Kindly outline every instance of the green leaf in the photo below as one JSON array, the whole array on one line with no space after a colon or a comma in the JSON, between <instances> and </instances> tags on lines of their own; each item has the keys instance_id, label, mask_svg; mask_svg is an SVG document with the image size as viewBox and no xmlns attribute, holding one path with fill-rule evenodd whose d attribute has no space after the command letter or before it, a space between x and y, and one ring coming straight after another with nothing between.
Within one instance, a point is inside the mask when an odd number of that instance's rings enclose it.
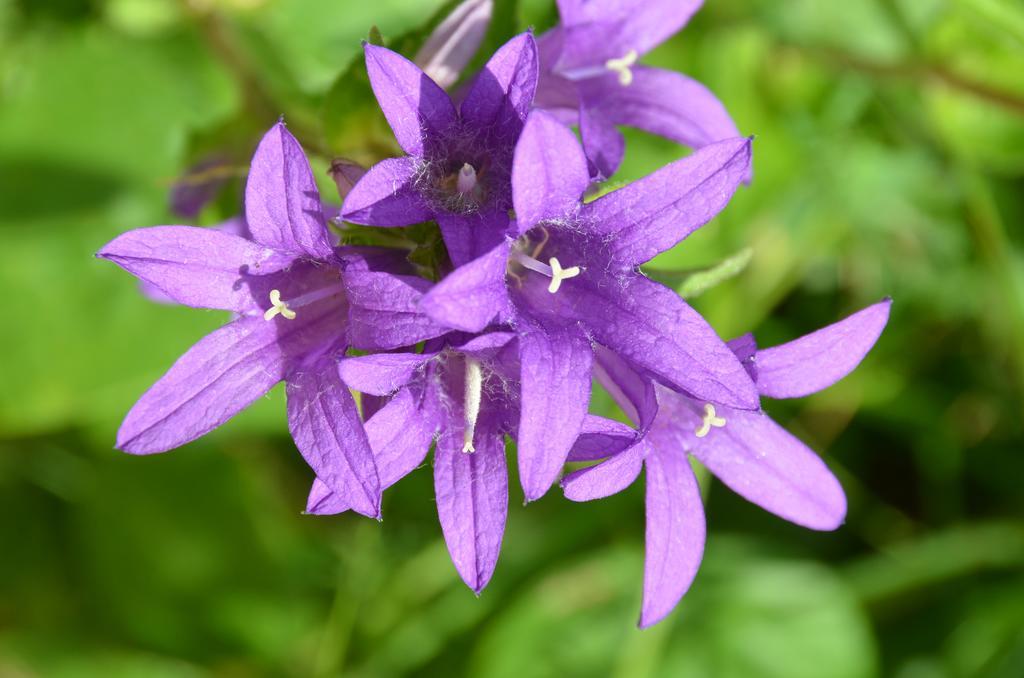
<instances>
[{"instance_id":1,"label":"green leaf","mask_svg":"<svg viewBox=\"0 0 1024 678\"><path fill-rule=\"evenodd\" d=\"M704 270L690 274L678 289L680 295L684 298L693 298L726 281L735 277L744 271L754 255L752 248L745 248L735 254L723 260L717 264Z\"/></svg>"}]
</instances>

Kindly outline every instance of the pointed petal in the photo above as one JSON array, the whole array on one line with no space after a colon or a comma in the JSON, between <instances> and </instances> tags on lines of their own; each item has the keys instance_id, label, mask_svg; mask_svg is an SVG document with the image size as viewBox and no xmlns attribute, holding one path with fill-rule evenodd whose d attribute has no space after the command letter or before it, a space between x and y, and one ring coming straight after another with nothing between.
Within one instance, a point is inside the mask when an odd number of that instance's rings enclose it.
<instances>
[{"instance_id":1,"label":"pointed petal","mask_svg":"<svg viewBox=\"0 0 1024 678\"><path fill-rule=\"evenodd\" d=\"M754 384L736 357L701 316L672 291L639 275L625 275L612 286L578 284L566 293L576 296L576 307L589 309L587 323L597 341L675 389L688 392L697 398L747 409L757 409L759 401Z\"/></svg>"},{"instance_id":2,"label":"pointed petal","mask_svg":"<svg viewBox=\"0 0 1024 678\"><path fill-rule=\"evenodd\" d=\"M643 263L678 243L717 215L749 172L751 157L751 143L749 139L731 139L706 146L687 157L672 163L650 175L585 205L583 211L583 218L593 232L608 240L612 258L622 267L632 267Z\"/></svg>"},{"instance_id":3,"label":"pointed petal","mask_svg":"<svg viewBox=\"0 0 1024 678\"><path fill-rule=\"evenodd\" d=\"M468 332L479 332L489 325L497 315L508 308L508 295L505 285L506 268L510 243L505 241L483 255L456 269L437 284L420 301L420 309L437 322L448 327Z\"/></svg>"},{"instance_id":4,"label":"pointed petal","mask_svg":"<svg viewBox=\"0 0 1024 678\"><path fill-rule=\"evenodd\" d=\"M433 352L421 353L397 352L399 353L379 353L356 357L345 358L338 363L338 371L342 380L351 388L360 392L381 396L393 393L414 379L426 363L439 354Z\"/></svg>"},{"instance_id":5,"label":"pointed petal","mask_svg":"<svg viewBox=\"0 0 1024 678\"><path fill-rule=\"evenodd\" d=\"M579 108L579 123L581 138L588 162L588 169L592 178L597 181L607 180L614 175L621 163L625 153L625 139L608 116L597 106L584 101Z\"/></svg>"},{"instance_id":6,"label":"pointed petal","mask_svg":"<svg viewBox=\"0 0 1024 678\"><path fill-rule=\"evenodd\" d=\"M474 214L462 214L440 213L436 215L449 256L453 264L458 267L486 254L502 243L510 226L510 220L507 213L498 209Z\"/></svg>"},{"instance_id":7,"label":"pointed petal","mask_svg":"<svg viewBox=\"0 0 1024 678\"><path fill-rule=\"evenodd\" d=\"M438 416L435 410L429 407L409 389L403 389L365 423L365 428L370 446L373 451L382 489L388 488L406 476L422 464L429 449L438 426ZM314 483L307 502L306 512L318 515L329 515L343 512L352 508L344 496L334 492L319 477Z\"/></svg>"},{"instance_id":8,"label":"pointed petal","mask_svg":"<svg viewBox=\"0 0 1024 678\"><path fill-rule=\"evenodd\" d=\"M279 122L263 137L253 157L245 191L245 211L247 224L254 240L264 246L294 254L303 254L316 259L325 260L331 258L332 248L316 183L308 161L300 145L283 124Z\"/></svg>"},{"instance_id":9,"label":"pointed petal","mask_svg":"<svg viewBox=\"0 0 1024 678\"><path fill-rule=\"evenodd\" d=\"M585 105L598 108L612 124L634 127L696 149L714 142L740 137L735 124L720 101L702 84L677 72L641 66L633 67L633 81L624 88L613 74L579 83Z\"/></svg>"},{"instance_id":10,"label":"pointed petal","mask_svg":"<svg viewBox=\"0 0 1024 678\"><path fill-rule=\"evenodd\" d=\"M599 346L595 350L595 376L622 409L642 431L646 431L652 424L658 411L657 398L653 382L616 354L606 348Z\"/></svg>"},{"instance_id":11,"label":"pointed petal","mask_svg":"<svg viewBox=\"0 0 1024 678\"><path fill-rule=\"evenodd\" d=\"M645 628L657 623L671 611L689 588L699 568L704 549L706 526L699 488L686 456L682 450L664 448L652 440L652 451L646 459L646 523L643 603L639 626Z\"/></svg>"},{"instance_id":12,"label":"pointed petal","mask_svg":"<svg viewBox=\"0 0 1024 678\"><path fill-rule=\"evenodd\" d=\"M241 313L253 311L266 304L266 292L257 288L258 298L254 298L254 288L248 282L257 277L280 270L290 264L290 258L248 240L212 229L183 226L160 226L133 230L119 236L105 246L97 253L98 257L110 260L161 292L169 299L188 306L229 310Z\"/></svg>"},{"instance_id":13,"label":"pointed petal","mask_svg":"<svg viewBox=\"0 0 1024 678\"><path fill-rule=\"evenodd\" d=\"M415 56L414 61L423 68L424 72L441 87L448 88L458 80L460 74L476 53L487 31L493 10L493 0L465 0L455 7L442 23L437 26Z\"/></svg>"},{"instance_id":14,"label":"pointed petal","mask_svg":"<svg viewBox=\"0 0 1024 678\"><path fill-rule=\"evenodd\" d=\"M355 185L345 198L341 216L347 221L359 224L379 226L406 226L431 219L433 213L421 196L416 187L419 160L411 157L385 159L373 166Z\"/></svg>"},{"instance_id":15,"label":"pointed petal","mask_svg":"<svg viewBox=\"0 0 1024 678\"><path fill-rule=\"evenodd\" d=\"M521 481L527 502L540 498L556 480L579 433L589 404L591 369L593 354L589 340L578 327L554 328L525 327L520 330L521 383L522 393L521 412L518 435L518 460Z\"/></svg>"},{"instance_id":16,"label":"pointed petal","mask_svg":"<svg viewBox=\"0 0 1024 678\"><path fill-rule=\"evenodd\" d=\"M598 460L611 457L631 446L637 440L637 431L620 422L593 415L587 414L584 419L579 435L569 455L568 460L573 462Z\"/></svg>"},{"instance_id":17,"label":"pointed petal","mask_svg":"<svg viewBox=\"0 0 1024 678\"><path fill-rule=\"evenodd\" d=\"M534 111L530 116L515 147L512 175L513 198L518 234L522 234L543 220L561 218L575 212L590 181L585 158L579 143L571 131L552 116L542 111Z\"/></svg>"},{"instance_id":18,"label":"pointed petal","mask_svg":"<svg viewBox=\"0 0 1024 678\"><path fill-rule=\"evenodd\" d=\"M762 395L773 398L791 398L802 397L831 386L851 372L862 360L877 341L888 320L891 304L891 299L885 299L838 322L782 345L757 351L755 358L758 388Z\"/></svg>"},{"instance_id":19,"label":"pointed petal","mask_svg":"<svg viewBox=\"0 0 1024 678\"><path fill-rule=\"evenodd\" d=\"M430 287L430 281L413 276L397 275L380 271L359 270L348 267L343 274L347 289L349 305L349 338L353 347L368 350L386 350L413 345L423 340L439 336L448 331L418 309L422 296Z\"/></svg>"},{"instance_id":20,"label":"pointed petal","mask_svg":"<svg viewBox=\"0 0 1024 678\"><path fill-rule=\"evenodd\" d=\"M635 481L643 467L644 459L647 452L647 443L642 440L623 451L596 465L575 471L564 478L561 483L565 495L569 500L580 502L608 497L627 488Z\"/></svg>"},{"instance_id":21,"label":"pointed petal","mask_svg":"<svg viewBox=\"0 0 1024 678\"><path fill-rule=\"evenodd\" d=\"M354 510L369 517L379 517L382 488L372 450L352 395L340 378L334 356L324 356L313 364L298 369L287 379L287 404L289 428L299 450L318 478L350 504Z\"/></svg>"},{"instance_id":22,"label":"pointed petal","mask_svg":"<svg viewBox=\"0 0 1024 678\"><path fill-rule=\"evenodd\" d=\"M435 491L439 518L449 552L458 573L469 588L479 594L490 580L498 559L506 521L508 500L508 485L503 434L490 432L477 436L476 451L468 454L461 452L461 437L442 434L436 449L434 464Z\"/></svg>"},{"instance_id":23,"label":"pointed petal","mask_svg":"<svg viewBox=\"0 0 1024 678\"><path fill-rule=\"evenodd\" d=\"M364 47L367 71L375 96L391 127L400 146L410 155L421 156L428 155L434 145L447 134L457 123L457 113L448 95L412 62L387 48L366 44Z\"/></svg>"},{"instance_id":24,"label":"pointed petal","mask_svg":"<svg viewBox=\"0 0 1024 678\"><path fill-rule=\"evenodd\" d=\"M480 131L494 143L512 146L518 137L532 105L538 81L538 58L536 44L532 34L524 33L514 37L496 51L473 82L460 107L462 120L469 127Z\"/></svg>"},{"instance_id":25,"label":"pointed petal","mask_svg":"<svg viewBox=\"0 0 1024 678\"><path fill-rule=\"evenodd\" d=\"M142 396L127 415L118 432L117 448L134 454L147 454L165 451L194 440L225 422L281 381L299 358L309 352L330 346L344 330L343 309L340 299L333 298L303 307L294 320L276 318L268 322L261 316L244 317L214 331L188 350L159 381Z\"/></svg>"}]
</instances>

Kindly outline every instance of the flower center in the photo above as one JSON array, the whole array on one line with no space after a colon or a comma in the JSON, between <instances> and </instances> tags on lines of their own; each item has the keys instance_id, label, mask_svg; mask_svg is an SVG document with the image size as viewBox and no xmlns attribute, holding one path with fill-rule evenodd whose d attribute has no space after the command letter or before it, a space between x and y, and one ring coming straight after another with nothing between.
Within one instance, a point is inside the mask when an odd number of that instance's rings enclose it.
<instances>
[{"instance_id":1,"label":"flower center","mask_svg":"<svg viewBox=\"0 0 1024 678\"><path fill-rule=\"evenodd\" d=\"M281 299L281 292L277 289L272 289L269 294L269 298L271 305L264 313L263 318L268 322L278 315L290 320L295 319L297 315L295 310L343 292L344 286L339 284L319 288L286 302Z\"/></svg>"},{"instance_id":2,"label":"flower center","mask_svg":"<svg viewBox=\"0 0 1024 678\"><path fill-rule=\"evenodd\" d=\"M274 289L269 292L271 307L266 310L263 317L267 321L269 321L279 314L283 317L289 320L295 319L296 313L291 309L287 303L281 300L280 290Z\"/></svg>"},{"instance_id":3,"label":"flower center","mask_svg":"<svg viewBox=\"0 0 1024 678\"><path fill-rule=\"evenodd\" d=\"M584 269L579 266L564 267L557 257L548 257L548 265L537 259L549 241L549 232L541 226L542 240L534 246L529 254L525 251L527 243L518 246L511 252L509 274L521 282L521 277L513 270L512 263L517 264L523 268L533 271L551 279L547 289L550 294L557 293L563 281L580 275Z\"/></svg>"},{"instance_id":4,"label":"flower center","mask_svg":"<svg viewBox=\"0 0 1024 678\"><path fill-rule=\"evenodd\" d=\"M704 406L704 413L701 426L695 431L695 435L699 438L707 436L712 427L722 428L727 424L725 419L717 416L715 406L707 402Z\"/></svg>"},{"instance_id":5,"label":"flower center","mask_svg":"<svg viewBox=\"0 0 1024 678\"><path fill-rule=\"evenodd\" d=\"M476 425L480 410L482 391L482 369L479 361L466 355L465 362L464 420L464 444L462 448L463 453L475 453L474 439Z\"/></svg>"},{"instance_id":6,"label":"flower center","mask_svg":"<svg viewBox=\"0 0 1024 678\"><path fill-rule=\"evenodd\" d=\"M473 191L477 184L477 174L475 168L468 163L464 163L457 175L456 184L456 190L463 195Z\"/></svg>"},{"instance_id":7,"label":"flower center","mask_svg":"<svg viewBox=\"0 0 1024 678\"><path fill-rule=\"evenodd\" d=\"M623 57L606 60L605 67L609 70L618 74L618 78L621 85L628 86L633 82L633 73L631 68L636 62L639 55L635 49L631 49Z\"/></svg>"}]
</instances>

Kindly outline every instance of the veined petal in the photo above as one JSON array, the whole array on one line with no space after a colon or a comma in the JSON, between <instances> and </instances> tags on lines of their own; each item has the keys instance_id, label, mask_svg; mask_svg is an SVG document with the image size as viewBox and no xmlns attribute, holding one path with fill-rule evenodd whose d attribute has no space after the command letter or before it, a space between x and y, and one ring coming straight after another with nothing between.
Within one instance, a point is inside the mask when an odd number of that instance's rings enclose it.
<instances>
[{"instance_id":1,"label":"veined petal","mask_svg":"<svg viewBox=\"0 0 1024 678\"><path fill-rule=\"evenodd\" d=\"M664 449L656 440L651 440L652 451L646 458L646 524L643 602L639 626L645 628L657 623L672 610L689 588L699 568L704 549L706 526L699 488L686 456L681 449Z\"/></svg>"},{"instance_id":2,"label":"veined petal","mask_svg":"<svg viewBox=\"0 0 1024 678\"><path fill-rule=\"evenodd\" d=\"M556 480L580 431L589 404L591 367L593 354L589 338L577 327L555 328L532 327L521 330L519 338L521 367L521 411L518 434L518 459L521 482L527 502L540 498Z\"/></svg>"},{"instance_id":3,"label":"veined petal","mask_svg":"<svg viewBox=\"0 0 1024 678\"><path fill-rule=\"evenodd\" d=\"M567 460L572 462L591 461L611 457L624 450L636 441L638 432L623 423L594 415L586 414L579 435L571 450Z\"/></svg>"},{"instance_id":4,"label":"veined petal","mask_svg":"<svg viewBox=\"0 0 1024 678\"><path fill-rule=\"evenodd\" d=\"M422 296L430 287L430 281L413 276L397 275L380 271L359 270L349 267L343 274L349 301L349 337L352 345L357 348L371 350L386 350L413 345L423 340L439 336L448 331L418 309Z\"/></svg>"},{"instance_id":5,"label":"veined petal","mask_svg":"<svg viewBox=\"0 0 1024 678\"><path fill-rule=\"evenodd\" d=\"M97 253L98 257L110 260L163 293L169 299L188 306L229 310L241 313L252 311L266 304L266 292L260 289L253 290L252 279L283 269L291 262L290 258L246 239L213 229L184 226L159 226L129 231L117 237Z\"/></svg>"},{"instance_id":6,"label":"veined petal","mask_svg":"<svg viewBox=\"0 0 1024 678\"><path fill-rule=\"evenodd\" d=\"M581 138L588 162L588 169L593 179L598 181L608 179L614 175L621 163L625 153L625 138L608 116L599 108L583 102L579 108L579 123Z\"/></svg>"},{"instance_id":7,"label":"veined petal","mask_svg":"<svg viewBox=\"0 0 1024 678\"><path fill-rule=\"evenodd\" d=\"M353 223L378 226L404 226L421 222L432 218L433 213L421 196L415 185L419 161L412 157L386 159L373 166L355 185L345 198L341 214L344 219Z\"/></svg>"},{"instance_id":8,"label":"veined petal","mask_svg":"<svg viewBox=\"0 0 1024 678\"><path fill-rule=\"evenodd\" d=\"M634 482L642 470L648 447L644 439L600 463L574 472L566 476L561 483L565 497L573 501L582 502L607 497L622 491Z\"/></svg>"},{"instance_id":9,"label":"veined petal","mask_svg":"<svg viewBox=\"0 0 1024 678\"><path fill-rule=\"evenodd\" d=\"M585 158L578 142L570 130L549 114L535 110L530 116L515 147L512 175L513 198L518 234L522 234L544 220L562 218L576 210L590 181Z\"/></svg>"},{"instance_id":10,"label":"veined petal","mask_svg":"<svg viewBox=\"0 0 1024 678\"><path fill-rule=\"evenodd\" d=\"M532 105L538 81L538 60L536 44L532 34L524 33L514 37L497 50L473 82L460 107L461 117L466 125L487 135L491 140L513 145L520 132Z\"/></svg>"},{"instance_id":11,"label":"veined petal","mask_svg":"<svg viewBox=\"0 0 1024 678\"><path fill-rule=\"evenodd\" d=\"M261 316L243 317L211 333L186 352L159 381L144 394L127 415L118 432L117 448L134 454L147 454L165 451L192 441L227 421L284 378L295 362L307 353L328 348L344 333L344 313L341 298L332 298L303 307L294 320L276 318L268 322Z\"/></svg>"},{"instance_id":12,"label":"veined petal","mask_svg":"<svg viewBox=\"0 0 1024 678\"><path fill-rule=\"evenodd\" d=\"M332 249L317 186L307 159L300 145L283 124L279 122L263 137L253 157L245 191L245 211L247 225L255 241L267 247L294 254L303 254L316 259L326 260L331 257Z\"/></svg>"},{"instance_id":13,"label":"veined petal","mask_svg":"<svg viewBox=\"0 0 1024 678\"><path fill-rule=\"evenodd\" d=\"M467 65L477 51L486 33L493 10L493 0L464 0L436 27L416 55L415 62L422 67L425 73L441 87L448 88L457 81L461 72Z\"/></svg>"},{"instance_id":14,"label":"veined petal","mask_svg":"<svg viewBox=\"0 0 1024 678\"><path fill-rule=\"evenodd\" d=\"M652 425L658 410L657 398L653 382L647 377L639 373L621 357L606 348L599 346L595 348L595 376L620 407L642 431L646 431Z\"/></svg>"},{"instance_id":15,"label":"veined petal","mask_svg":"<svg viewBox=\"0 0 1024 678\"><path fill-rule=\"evenodd\" d=\"M450 259L455 266L460 267L479 257L483 256L502 243L510 226L510 220L506 211L493 210L480 213L463 214L441 213L436 215Z\"/></svg>"},{"instance_id":16,"label":"veined petal","mask_svg":"<svg viewBox=\"0 0 1024 678\"><path fill-rule=\"evenodd\" d=\"M434 463L435 492L439 518L448 549L457 571L468 587L479 594L490 580L498 559L506 521L508 500L508 482L505 456L504 435L492 431L477 435L475 453L463 453L461 436L442 434L438 441Z\"/></svg>"},{"instance_id":17,"label":"veined petal","mask_svg":"<svg viewBox=\"0 0 1024 678\"><path fill-rule=\"evenodd\" d=\"M382 489L388 488L422 465L438 427L438 412L408 388L400 391L365 423L365 428L370 446L373 451ZM349 510L351 506L344 496L332 491L328 485L318 478L314 483L307 502L307 514L326 515L340 513Z\"/></svg>"},{"instance_id":18,"label":"veined petal","mask_svg":"<svg viewBox=\"0 0 1024 678\"><path fill-rule=\"evenodd\" d=\"M582 213L584 221L592 232L607 239L611 257L622 267L637 266L672 247L716 216L726 205L735 190L748 174L751 160L751 141L747 139L731 139L706 146L687 157L672 163L650 175L585 205Z\"/></svg>"},{"instance_id":19,"label":"veined petal","mask_svg":"<svg viewBox=\"0 0 1024 678\"><path fill-rule=\"evenodd\" d=\"M376 98L400 145L408 154L421 157L429 153L431 146L450 132L457 122L457 113L449 96L416 65L404 57L384 47L366 44L364 48L368 75Z\"/></svg>"},{"instance_id":20,"label":"veined petal","mask_svg":"<svg viewBox=\"0 0 1024 678\"><path fill-rule=\"evenodd\" d=\"M757 373L757 387L762 395L772 398L791 398L802 397L831 386L851 372L863 359L877 341L888 320L892 299L885 299L838 322L782 345L757 351L755 358Z\"/></svg>"},{"instance_id":21,"label":"veined petal","mask_svg":"<svg viewBox=\"0 0 1024 678\"><path fill-rule=\"evenodd\" d=\"M759 401L755 386L737 358L701 316L672 291L639 275L629 274L612 284L601 286L581 283L565 293L576 296L576 306L588 310L586 321L597 341L638 367L645 370L674 389L688 392L697 398L747 409L757 409Z\"/></svg>"},{"instance_id":22,"label":"veined petal","mask_svg":"<svg viewBox=\"0 0 1024 678\"><path fill-rule=\"evenodd\" d=\"M342 380L351 388L360 392L381 396L393 393L413 380L426 363L438 355L434 352L419 353L397 352L395 353L378 353L342 359L338 365L338 371Z\"/></svg>"},{"instance_id":23,"label":"veined petal","mask_svg":"<svg viewBox=\"0 0 1024 678\"><path fill-rule=\"evenodd\" d=\"M691 431L701 418L694 413L689 417L678 416L677 427L685 427L692 453L722 482L749 501L791 522L814 530L832 530L841 525L846 513L846 502L842 487L818 455L763 413L719 407L717 413L726 422L723 427L710 429L706 437L697 439Z\"/></svg>"},{"instance_id":24,"label":"veined petal","mask_svg":"<svg viewBox=\"0 0 1024 678\"><path fill-rule=\"evenodd\" d=\"M739 131L721 102L702 84L677 72L641 66L632 68L632 83L624 88L613 74L579 83L585 105L597 109L613 124L634 127L696 149L714 142L739 137Z\"/></svg>"},{"instance_id":25,"label":"veined petal","mask_svg":"<svg viewBox=\"0 0 1024 678\"><path fill-rule=\"evenodd\" d=\"M318 478L350 504L354 510L369 517L379 517L382 488L372 450L352 395L339 376L334 356L325 355L314 363L295 370L287 381L287 403L289 428L299 450Z\"/></svg>"},{"instance_id":26,"label":"veined petal","mask_svg":"<svg viewBox=\"0 0 1024 678\"><path fill-rule=\"evenodd\" d=\"M508 307L508 295L505 285L506 268L510 245L509 241L504 241L483 255L456 269L426 293L420 303L420 309L437 322L448 327L468 332L480 332Z\"/></svg>"}]
</instances>

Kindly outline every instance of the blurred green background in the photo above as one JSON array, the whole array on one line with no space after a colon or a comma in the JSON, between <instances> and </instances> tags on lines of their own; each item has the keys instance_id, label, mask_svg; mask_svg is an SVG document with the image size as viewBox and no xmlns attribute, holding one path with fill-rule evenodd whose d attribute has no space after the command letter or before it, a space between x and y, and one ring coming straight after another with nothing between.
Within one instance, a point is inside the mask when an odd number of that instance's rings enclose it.
<instances>
[{"instance_id":1,"label":"blurred green background","mask_svg":"<svg viewBox=\"0 0 1024 678\"><path fill-rule=\"evenodd\" d=\"M677 612L653 629L638 633L643 524L642 483L609 500L580 506L554 492L525 509L514 486L504 551L493 582L478 600L462 585L449 562L436 521L429 469L420 469L386 495L383 524L355 516L302 517L311 476L288 438L279 390L208 437L170 454L135 459L111 449L121 415L185 348L224 320L223 314L159 305L142 298L131 276L91 256L106 241L129 228L171 222L166 193L174 178L211 153L223 153L243 168L260 134L282 113L311 154L320 176L334 153L369 160L392 148L353 61L372 24L393 39L421 26L439 0L0 0L0 597L0 676L383 676L398 675L552 676L1007 677L1024 676L1024 228L1024 5L1018 0L710 0L686 30L646 59L699 77L721 96L744 132L755 134L755 179L712 224L654 263L649 272L666 280L752 247L749 267L693 302L726 337L755 329L766 346L796 337L889 294L896 300L889 328L859 371L832 389L802 401L768 404L771 414L822 453L850 495L849 521L836 533L814 534L765 514L714 482L707 483L709 539L704 567ZM631 133L623 179L637 178L686 151L659 139ZM494 34L553 24L550 0L499 2ZM238 176L198 220L207 225L238 211Z\"/></svg>"}]
</instances>

